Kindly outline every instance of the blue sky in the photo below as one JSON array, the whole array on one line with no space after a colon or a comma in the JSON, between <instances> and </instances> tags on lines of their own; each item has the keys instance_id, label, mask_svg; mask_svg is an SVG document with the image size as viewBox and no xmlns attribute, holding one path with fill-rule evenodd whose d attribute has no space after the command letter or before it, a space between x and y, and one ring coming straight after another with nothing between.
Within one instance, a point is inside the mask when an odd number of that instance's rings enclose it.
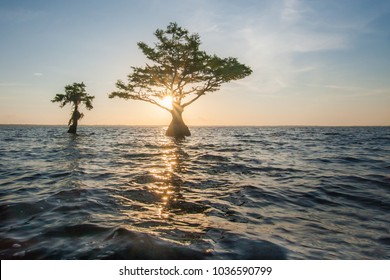
<instances>
[{"instance_id":1,"label":"blue sky","mask_svg":"<svg viewBox=\"0 0 390 280\"><path fill-rule=\"evenodd\" d=\"M193 32L199 32L205 51L222 56L234 56L254 70L250 77L224 85L220 91L204 96L186 110L184 117L189 125L390 125L390 1L370 0L250 0L230 1L224 0L194 1L190 0L172 1L9 1L1 0L0 7L0 123L65 124L69 118L70 108L61 109L50 101L56 93L60 93L67 84L84 81L90 94L95 95L95 108L85 113L84 124L169 124L170 117L168 113L152 105L134 101L108 99L107 94L114 90L116 79L124 79L130 71L130 66L143 66L146 61L136 44L139 40L153 45L154 39L153 32L158 28L164 28L173 21Z\"/></svg>"}]
</instances>

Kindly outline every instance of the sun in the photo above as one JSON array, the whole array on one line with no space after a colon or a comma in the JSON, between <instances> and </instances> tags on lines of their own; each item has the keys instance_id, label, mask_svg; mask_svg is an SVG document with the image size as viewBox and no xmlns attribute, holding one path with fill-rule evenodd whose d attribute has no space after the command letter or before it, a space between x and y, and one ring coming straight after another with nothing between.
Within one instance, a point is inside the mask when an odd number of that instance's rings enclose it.
<instances>
[{"instance_id":1,"label":"sun","mask_svg":"<svg viewBox=\"0 0 390 280\"><path fill-rule=\"evenodd\" d=\"M160 102L161 105L169 109L170 110L172 110L173 106L172 108L172 104L173 100L171 96L165 96Z\"/></svg>"}]
</instances>

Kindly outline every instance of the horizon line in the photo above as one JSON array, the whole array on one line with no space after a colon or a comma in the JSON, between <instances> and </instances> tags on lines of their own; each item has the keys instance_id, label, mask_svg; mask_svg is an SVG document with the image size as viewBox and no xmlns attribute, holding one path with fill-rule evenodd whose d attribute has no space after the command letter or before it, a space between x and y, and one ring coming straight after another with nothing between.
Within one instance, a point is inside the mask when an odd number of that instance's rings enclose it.
<instances>
[{"instance_id":1,"label":"horizon line","mask_svg":"<svg viewBox=\"0 0 390 280\"><path fill-rule=\"evenodd\" d=\"M273 125L269 124L261 125L234 125L236 124L226 125L211 124L209 125L187 125L190 127L390 127L390 124L380 125L314 125L291 124L283 125ZM138 124L79 124L79 127L119 127L166 127L169 125L155 124L146 124L142 125ZM25 123L27 124L19 123L0 123L0 126L56 126L69 127L65 124L31 124Z\"/></svg>"}]
</instances>

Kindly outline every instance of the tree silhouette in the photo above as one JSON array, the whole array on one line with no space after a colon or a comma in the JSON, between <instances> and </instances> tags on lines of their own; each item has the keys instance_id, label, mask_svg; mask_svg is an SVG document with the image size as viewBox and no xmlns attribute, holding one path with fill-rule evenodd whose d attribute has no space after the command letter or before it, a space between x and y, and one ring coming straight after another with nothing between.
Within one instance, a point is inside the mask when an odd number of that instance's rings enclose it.
<instances>
[{"instance_id":1,"label":"tree silhouette","mask_svg":"<svg viewBox=\"0 0 390 280\"><path fill-rule=\"evenodd\" d=\"M88 95L85 89L85 85L82 81L81 83L73 83L73 85L69 85L65 86L65 94L57 94L51 102L59 102L61 108L70 103L74 109L72 113L71 117L68 123L69 128L67 133L71 133L75 134L77 130L78 121L85 115L79 112L79 106L83 103L88 110L93 109L92 102L95 97Z\"/></svg>"},{"instance_id":2,"label":"tree silhouette","mask_svg":"<svg viewBox=\"0 0 390 280\"><path fill-rule=\"evenodd\" d=\"M235 57L221 58L215 55L210 55L199 49L201 42L198 34L190 34L187 30L180 27L175 23L170 23L166 30L159 29L154 33L158 41L152 48L145 43L139 41L138 46L144 54L154 64L143 67L132 67L132 71L128 76L127 84L119 79L116 84L117 90L109 94L110 98L116 97L144 101L155 105L166 110L172 114L172 120L166 133L167 136L182 137L191 135L188 128L183 121L182 114L185 108L207 93L217 91L223 83L244 78L252 73L251 69L247 66L238 62ZM161 101L167 97L171 97L172 106L167 106Z\"/></svg>"}]
</instances>

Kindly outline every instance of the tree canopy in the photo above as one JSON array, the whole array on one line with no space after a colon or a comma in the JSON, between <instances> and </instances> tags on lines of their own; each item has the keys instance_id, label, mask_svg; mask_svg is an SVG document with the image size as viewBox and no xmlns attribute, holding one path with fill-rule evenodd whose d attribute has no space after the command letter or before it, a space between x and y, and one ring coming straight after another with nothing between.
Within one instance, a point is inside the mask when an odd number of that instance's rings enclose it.
<instances>
[{"instance_id":1,"label":"tree canopy","mask_svg":"<svg viewBox=\"0 0 390 280\"><path fill-rule=\"evenodd\" d=\"M53 100L50 101L55 102L59 102L61 108L68 104L70 104L75 107L77 108L81 103L84 103L86 108L90 111L93 107L92 102L95 97L93 96L88 95L85 88L85 84L82 82L80 83L74 83L70 85L65 86L65 94L56 94L56 95Z\"/></svg>"},{"instance_id":2,"label":"tree canopy","mask_svg":"<svg viewBox=\"0 0 390 280\"><path fill-rule=\"evenodd\" d=\"M201 41L198 33L190 34L188 30L180 27L175 23L170 23L166 30L159 29L153 34L157 37L157 42L154 46L150 46L143 42L139 42L138 45L142 52L152 63L148 63L143 67L132 67L132 72L127 76L128 80L125 82L118 80L116 84L117 90L113 92L108 96L111 98L116 97L143 101L151 103L171 112L173 109L165 106L159 101L168 96L172 97L174 108L178 107L182 110L202 96L209 92L217 91L223 83L243 78L251 74L252 70L247 66L238 62L236 58L231 57L225 58L221 58L215 55L210 55L200 49Z\"/></svg>"}]
</instances>

